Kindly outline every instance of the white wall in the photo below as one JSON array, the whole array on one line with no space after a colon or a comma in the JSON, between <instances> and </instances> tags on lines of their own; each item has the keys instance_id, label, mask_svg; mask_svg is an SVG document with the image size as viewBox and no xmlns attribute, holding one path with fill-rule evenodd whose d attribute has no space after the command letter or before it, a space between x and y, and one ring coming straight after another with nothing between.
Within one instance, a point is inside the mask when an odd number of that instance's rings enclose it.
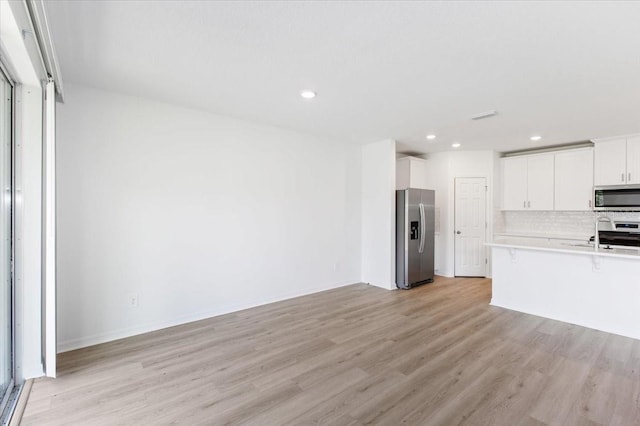
<instances>
[{"instance_id":1,"label":"white wall","mask_svg":"<svg viewBox=\"0 0 640 426\"><path fill-rule=\"evenodd\" d=\"M58 108L58 350L66 350L360 281L361 277L361 187L360 147L267 126L256 125L203 112L77 86L66 86L66 103ZM128 299L137 294L139 307L127 307Z\"/></svg>"},{"instance_id":2,"label":"white wall","mask_svg":"<svg viewBox=\"0 0 640 426\"><path fill-rule=\"evenodd\" d=\"M395 219L396 145L394 140L384 140L362 146L362 280L370 284L387 289L395 289Z\"/></svg>"},{"instance_id":3,"label":"white wall","mask_svg":"<svg viewBox=\"0 0 640 426\"><path fill-rule=\"evenodd\" d=\"M486 177L488 188L486 218L488 225L486 236L488 242L492 240L493 230L493 215L494 161L495 155L493 151L455 151L453 152L443 152L430 154L427 158L427 186L436 190L436 208L439 213L440 230L436 234L436 274L446 276L454 276L455 249L454 244L455 178L462 177ZM489 258L486 271L487 277L491 275ZM487 249L487 256L491 255Z\"/></svg>"}]
</instances>

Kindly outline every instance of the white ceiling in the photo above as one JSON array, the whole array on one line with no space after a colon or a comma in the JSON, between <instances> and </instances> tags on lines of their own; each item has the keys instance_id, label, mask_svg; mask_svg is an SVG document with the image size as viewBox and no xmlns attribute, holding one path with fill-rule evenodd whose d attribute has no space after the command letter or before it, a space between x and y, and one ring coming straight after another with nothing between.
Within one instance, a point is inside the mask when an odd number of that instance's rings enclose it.
<instances>
[{"instance_id":1,"label":"white ceiling","mask_svg":"<svg viewBox=\"0 0 640 426\"><path fill-rule=\"evenodd\" d=\"M90 1L47 1L48 13L65 81L205 109L213 112L361 143L390 138L400 141L400 150L427 152L448 150L455 140L465 149L514 150L640 132L640 2L336 2ZM471 122L470 116L493 109L499 112L497 117ZM300 98L299 91L306 88L316 90L319 96L310 102ZM534 133L544 136L538 143L528 140ZM437 134L435 142L425 141L426 133Z\"/></svg>"}]
</instances>

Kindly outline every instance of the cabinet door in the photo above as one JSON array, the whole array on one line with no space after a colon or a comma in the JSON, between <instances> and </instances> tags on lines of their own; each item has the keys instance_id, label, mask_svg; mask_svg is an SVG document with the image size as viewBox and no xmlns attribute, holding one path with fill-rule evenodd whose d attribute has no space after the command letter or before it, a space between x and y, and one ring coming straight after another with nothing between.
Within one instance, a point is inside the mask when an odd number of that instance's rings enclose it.
<instances>
[{"instance_id":1,"label":"cabinet door","mask_svg":"<svg viewBox=\"0 0 640 426\"><path fill-rule=\"evenodd\" d=\"M627 184L640 184L640 135L627 138Z\"/></svg>"},{"instance_id":2,"label":"cabinet door","mask_svg":"<svg viewBox=\"0 0 640 426\"><path fill-rule=\"evenodd\" d=\"M601 142L595 143L594 160L594 185L620 185L626 183L626 138L619 138Z\"/></svg>"},{"instance_id":3,"label":"cabinet door","mask_svg":"<svg viewBox=\"0 0 640 426\"><path fill-rule=\"evenodd\" d=\"M593 149L585 149L587 150L569 151L555 154L555 186L554 190L555 194L555 210L568 211L585 211L592 210L593 178Z\"/></svg>"},{"instance_id":4,"label":"cabinet door","mask_svg":"<svg viewBox=\"0 0 640 426\"><path fill-rule=\"evenodd\" d=\"M427 169L426 164L424 160L418 160L410 159L410 187L420 189L429 189L427 183L428 182L427 175Z\"/></svg>"},{"instance_id":5,"label":"cabinet door","mask_svg":"<svg viewBox=\"0 0 640 426\"><path fill-rule=\"evenodd\" d=\"M402 190L410 188L410 163L408 159L404 158L396 161L396 190Z\"/></svg>"},{"instance_id":6,"label":"cabinet door","mask_svg":"<svg viewBox=\"0 0 640 426\"><path fill-rule=\"evenodd\" d=\"M528 192L527 209L534 210L554 210L554 154L545 154L532 156L528 158L527 173Z\"/></svg>"},{"instance_id":7,"label":"cabinet door","mask_svg":"<svg viewBox=\"0 0 640 426\"><path fill-rule=\"evenodd\" d=\"M429 189L428 182L428 170L426 166L426 160L410 157L403 157L396 161L396 190L402 190L410 188L421 189Z\"/></svg>"},{"instance_id":8,"label":"cabinet door","mask_svg":"<svg viewBox=\"0 0 640 426\"><path fill-rule=\"evenodd\" d=\"M526 208L527 192L527 157L515 157L513 158L506 158L502 159L503 171L502 179L503 193L503 210L523 210Z\"/></svg>"}]
</instances>

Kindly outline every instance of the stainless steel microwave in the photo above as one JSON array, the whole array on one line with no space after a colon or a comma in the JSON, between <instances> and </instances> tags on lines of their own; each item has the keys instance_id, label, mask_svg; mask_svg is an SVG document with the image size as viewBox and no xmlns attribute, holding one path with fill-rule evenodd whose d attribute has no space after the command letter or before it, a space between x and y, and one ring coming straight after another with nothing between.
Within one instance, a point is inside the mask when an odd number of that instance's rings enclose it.
<instances>
[{"instance_id":1,"label":"stainless steel microwave","mask_svg":"<svg viewBox=\"0 0 640 426\"><path fill-rule=\"evenodd\" d=\"M606 186L594 187L594 210L606 211L640 211L640 185L630 186L629 184L624 186Z\"/></svg>"}]
</instances>

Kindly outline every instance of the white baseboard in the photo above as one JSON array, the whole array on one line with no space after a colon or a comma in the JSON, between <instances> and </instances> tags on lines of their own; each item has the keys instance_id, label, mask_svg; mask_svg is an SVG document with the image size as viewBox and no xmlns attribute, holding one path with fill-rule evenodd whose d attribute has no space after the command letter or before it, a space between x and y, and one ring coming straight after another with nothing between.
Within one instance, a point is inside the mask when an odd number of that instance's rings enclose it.
<instances>
[{"instance_id":1,"label":"white baseboard","mask_svg":"<svg viewBox=\"0 0 640 426\"><path fill-rule=\"evenodd\" d=\"M153 322L101 333L79 337L58 342L57 347L57 352L60 353L108 342L171 327L230 313L298 297L308 295L341 287L356 284L358 282L345 282L330 286L325 286L307 290L300 292L288 292L263 301L255 301L243 304L219 307L215 309L180 316L161 321Z\"/></svg>"}]
</instances>

